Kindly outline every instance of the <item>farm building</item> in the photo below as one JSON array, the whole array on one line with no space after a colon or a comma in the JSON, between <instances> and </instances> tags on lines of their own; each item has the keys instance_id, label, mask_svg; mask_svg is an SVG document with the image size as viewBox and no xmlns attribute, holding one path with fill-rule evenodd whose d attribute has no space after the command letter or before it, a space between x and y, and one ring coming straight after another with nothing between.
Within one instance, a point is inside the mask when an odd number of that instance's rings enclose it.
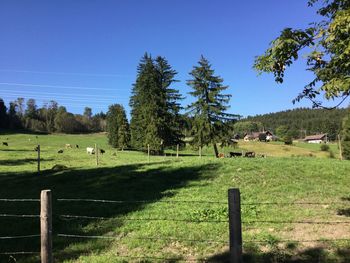
<instances>
[{"instance_id":1,"label":"farm building","mask_svg":"<svg viewBox=\"0 0 350 263\"><path fill-rule=\"evenodd\" d=\"M304 139L305 142L310 143L327 143L328 141L327 134L317 134L319 135L314 135L306 136Z\"/></svg>"},{"instance_id":2,"label":"farm building","mask_svg":"<svg viewBox=\"0 0 350 263\"><path fill-rule=\"evenodd\" d=\"M271 141L276 140L276 136L273 135L272 132L268 131L263 131L265 132L254 132L249 134L245 134L244 139L244 141L259 141L260 136L262 135L266 136L266 141Z\"/></svg>"}]
</instances>

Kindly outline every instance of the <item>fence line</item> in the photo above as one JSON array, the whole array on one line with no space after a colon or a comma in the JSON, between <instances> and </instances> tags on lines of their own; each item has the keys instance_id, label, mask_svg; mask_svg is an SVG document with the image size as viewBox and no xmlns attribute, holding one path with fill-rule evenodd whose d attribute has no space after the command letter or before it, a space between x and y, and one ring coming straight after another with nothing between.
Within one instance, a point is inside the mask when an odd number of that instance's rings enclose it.
<instances>
[{"instance_id":1,"label":"fence line","mask_svg":"<svg viewBox=\"0 0 350 263\"><path fill-rule=\"evenodd\" d=\"M195 239L172 238L171 237L167 238L157 237L130 237L131 239L144 240L153 240L172 241L184 241L189 242L208 243L219 243L228 244L228 242L226 241L211 240ZM57 234L58 237L77 238L96 239L113 239L120 240L125 237L119 238L121 237L111 236L95 236L85 235L67 234Z\"/></svg>"},{"instance_id":2,"label":"fence line","mask_svg":"<svg viewBox=\"0 0 350 263\"><path fill-rule=\"evenodd\" d=\"M114 200L92 199L77 199L63 198L59 198L61 199L57 199L57 201L62 202L86 202L109 203L115 203L120 204L127 203L125 204L134 203L149 203L153 202L162 203L194 203L215 204L219 204L228 205L228 202L220 201L197 200L141 200L130 201L126 200ZM241 206L264 205L336 205L334 204L344 205L349 204L349 201L345 201L341 202L257 202L241 203Z\"/></svg>"},{"instance_id":3,"label":"fence line","mask_svg":"<svg viewBox=\"0 0 350 263\"><path fill-rule=\"evenodd\" d=\"M10 214L0 214L0 217L10 217L25 218L37 218L41 216L39 215L26 215Z\"/></svg>"},{"instance_id":4,"label":"fence line","mask_svg":"<svg viewBox=\"0 0 350 263\"><path fill-rule=\"evenodd\" d=\"M342 239L323 239L305 240L287 240L289 239L281 240L247 240L243 242L248 243L269 243L273 242L278 243L286 243L293 242L298 243L317 242L332 242L343 241L350 242L350 238L346 238Z\"/></svg>"},{"instance_id":5,"label":"fence line","mask_svg":"<svg viewBox=\"0 0 350 263\"><path fill-rule=\"evenodd\" d=\"M275 224L331 224L329 225L336 224L350 224L350 221L246 221L241 223L250 224L263 223L270 224L268 223Z\"/></svg>"},{"instance_id":6,"label":"fence line","mask_svg":"<svg viewBox=\"0 0 350 263\"><path fill-rule=\"evenodd\" d=\"M28 238L39 237L42 235L37 234L35 235L30 235L14 236L0 236L0 240L11 239L17 239Z\"/></svg>"},{"instance_id":7,"label":"fence line","mask_svg":"<svg viewBox=\"0 0 350 263\"><path fill-rule=\"evenodd\" d=\"M59 215L59 217L63 218L82 219L91 219L110 220L116 220L135 221L172 221L179 222L198 223L206 223L204 222L213 223L226 223L230 222L227 220L199 220L181 219L161 218L137 218L109 217L97 217L93 216L77 215Z\"/></svg>"},{"instance_id":8,"label":"fence line","mask_svg":"<svg viewBox=\"0 0 350 263\"><path fill-rule=\"evenodd\" d=\"M19 255L34 254L40 254L40 252L28 252L22 251L18 251L16 252L0 252L0 255Z\"/></svg>"},{"instance_id":9,"label":"fence line","mask_svg":"<svg viewBox=\"0 0 350 263\"><path fill-rule=\"evenodd\" d=\"M91 202L110 203L115 203L120 204L127 203L125 204L134 203L149 203L153 202L166 203L196 203L215 204L223 204L227 205L228 204L227 202L213 201L192 200L173 200L169 201L163 200L137 200L133 201L117 200L108 200L88 199L64 199L60 198L62 199L57 199L57 201L66 202Z\"/></svg>"},{"instance_id":10,"label":"fence line","mask_svg":"<svg viewBox=\"0 0 350 263\"><path fill-rule=\"evenodd\" d=\"M0 201L5 202L38 202L41 200L39 199L0 199Z\"/></svg>"}]
</instances>

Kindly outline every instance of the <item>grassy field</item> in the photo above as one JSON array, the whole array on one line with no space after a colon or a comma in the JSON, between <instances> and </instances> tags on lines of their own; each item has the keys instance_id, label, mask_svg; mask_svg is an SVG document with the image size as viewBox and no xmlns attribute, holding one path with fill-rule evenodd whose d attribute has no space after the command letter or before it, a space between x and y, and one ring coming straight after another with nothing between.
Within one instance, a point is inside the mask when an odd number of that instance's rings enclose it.
<instances>
[{"instance_id":1,"label":"grassy field","mask_svg":"<svg viewBox=\"0 0 350 263\"><path fill-rule=\"evenodd\" d=\"M179 159L168 156L152 156L149 164L145 153L133 151L120 152L109 147L104 134L84 135L43 135L2 133L0 141L7 141L10 146L0 146L0 198L39 198L41 189L51 189L53 193L53 209L54 255L56 262L197 262L226 262L228 258L228 226L227 221L227 189L240 187L242 202L243 238L245 262L348 262L350 257L350 199L349 186L350 162L328 158L328 154L308 145L283 146L278 144L251 142L239 142L239 149L220 149L224 152L253 150L269 157L265 158L233 158L215 159L211 149L203 149L204 157L198 158L197 151L183 150ZM39 234L39 218L16 218L0 217L0 237ZM39 251L39 238L0 240L0 253L11 251ZM39 214L39 202L0 202L0 214ZM0 255L0 262L38 262L38 256ZM109 203L56 201L63 198L70 198L139 201L143 202ZM96 143L107 152L100 159L100 165L96 166L94 155L88 155L84 149ZM38 144L42 145L42 173L36 173L36 152L32 150ZM100 218L68 218L61 215L81 215ZM56 164L67 166L61 171L50 170ZM64 149L66 143L79 145L78 149ZM90 238L70 237L66 235L90 236ZM324 221L337 223L313 224ZM190 200L203 202L175 202ZM91 238L102 235L109 238ZM61 154L56 153L60 149L65 151ZM208 203L204 201L217 201L217 203Z\"/></svg>"}]
</instances>

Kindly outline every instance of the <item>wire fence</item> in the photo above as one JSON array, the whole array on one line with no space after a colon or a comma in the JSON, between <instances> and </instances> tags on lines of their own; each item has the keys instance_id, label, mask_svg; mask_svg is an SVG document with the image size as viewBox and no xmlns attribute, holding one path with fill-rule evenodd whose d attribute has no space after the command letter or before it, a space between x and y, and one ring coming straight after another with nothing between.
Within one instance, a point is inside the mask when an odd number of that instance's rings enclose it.
<instances>
[{"instance_id":1,"label":"wire fence","mask_svg":"<svg viewBox=\"0 0 350 263\"><path fill-rule=\"evenodd\" d=\"M122 241L125 237L133 240L169 242L198 243L226 246L229 246L232 254L232 235L236 235L236 233L232 234L232 219L230 216L226 219L201 219L169 217L140 217L118 216L96 216L54 213L53 216L59 220L94 220L105 220L150 222L163 221L185 223L209 223L211 224L224 223L224 227L228 227L230 238L226 240L202 239L167 236L140 236L124 235L120 236L110 235L94 235L75 233L66 233L69 231L59 231L59 233L53 235L54 238L91 240L96 239ZM209 205L219 205L224 208L229 207L229 215L233 214L230 210L231 200L228 201L196 200L116 200L75 198L59 198L55 200L59 203L84 203L125 205L135 204L161 203L178 205L183 204L197 206L198 204ZM257 220L246 220L240 221L238 230L241 232L252 229L261 229L261 225L278 225L285 224L290 225L297 224L320 225L349 225L350 221L344 220L266 220L262 218ZM350 237L342 238L327 238L305 239L274 239L269 238L263 239L250 239L242 240L240 244L267 244L290 243L330 243L341 242L350 243ZM316 205L320 206L341 205L348 205L350 200L344 200L335 202L253 202L239 203L239 212L241 206L291 206ZM205 261L205 257L196 259L177 257L172 258L162 257L144 256L140 257L131 255L114 255L117 257L133 259L146 259L160 261L183 261L188 262L192 261L197 262ZM29 240L41 237L41 234L27 234L29 235L0 236L0 241L13 240ZM0 214L0 218L31 218L36 219L41 217L41 215L31 214L5 214ZM16 251L12 252L8 251L4 252L0 251L0 255L33 255L40 254L40 252L26 251ZM1 198L0 202L40 202L40 199L7 199ZM240 211L238 216L241 217Z\"/></svg>"}]
</instances>

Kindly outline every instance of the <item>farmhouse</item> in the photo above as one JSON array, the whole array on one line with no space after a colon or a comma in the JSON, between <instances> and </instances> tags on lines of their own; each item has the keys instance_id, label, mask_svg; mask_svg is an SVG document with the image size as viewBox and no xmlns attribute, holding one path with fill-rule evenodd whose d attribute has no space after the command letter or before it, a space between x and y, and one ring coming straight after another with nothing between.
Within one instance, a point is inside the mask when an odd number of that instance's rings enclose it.
<instances>
[{"instance_id":1,"label":"farmhouse","mask_svg":"<svg viewBox=\"0 0 350 263\"><path fill-rule=\"evenodd\" d=\"M264 131L262 132L254 132L249 134L245 134L244 139L244 141L259 141L260 135L264 135L266 139L266 141L271 141L276 139L276 136L273 135L272 132L268 131Z\"/></svg>"},{"instance_id":2,"label":"farmhouse","mask_svg":"<svg viewBox=\"0 0 350 263\"><path fill-rule=\"evenodd\" d=\"M317 134L319 135L314 135L306 136L304 139L305 142L312 143L327 143L328 141L327 134Z\"/></svg>"}]
</instances>

